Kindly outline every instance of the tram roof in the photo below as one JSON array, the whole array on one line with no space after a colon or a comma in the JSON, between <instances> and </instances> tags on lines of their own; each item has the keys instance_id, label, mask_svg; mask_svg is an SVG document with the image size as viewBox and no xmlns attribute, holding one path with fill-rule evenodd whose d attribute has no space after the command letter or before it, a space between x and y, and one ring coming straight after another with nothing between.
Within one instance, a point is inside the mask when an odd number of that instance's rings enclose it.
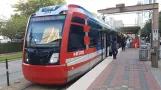
<instances>
[{"instance_id":1,"label":"tram roof","mask_svg":"<svg viewBox=\"0 0 161 90\"><path fill-rule=\"evenodd\" d=\"M85 14L87 16L91 19L96 23L102 26L107 29L109 29L116 32L120 32L118 30L107 24L102 20L97 18L98 17L96 17L91 13L84 8L78 5L70 4L68 5L57 5L44 7L40 8L38 12L36 12L36 16L41 16L54 15L58 15L60 12L70 10L68 8L69 6L73 6L73 8L79 8L81 13Z\"/></svg>"}]
</instances>

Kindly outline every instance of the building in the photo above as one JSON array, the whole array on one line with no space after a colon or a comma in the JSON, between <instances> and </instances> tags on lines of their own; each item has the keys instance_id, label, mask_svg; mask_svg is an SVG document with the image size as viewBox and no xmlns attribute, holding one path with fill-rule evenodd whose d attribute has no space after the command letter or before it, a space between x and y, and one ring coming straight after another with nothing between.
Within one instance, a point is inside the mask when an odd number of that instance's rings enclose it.
<instances>
[{"instance_id":1,"label":"building","mask_svg":"<svg viewBox=\"0 0 161 90\"><path fill-rule=\"evenodd\" d=\"M112 17L110 17L108 23L110 26L114 27L115 25L115 19Z\"/></svg>"},{"instance_id":2,"label":"building","mask_svg":"<svg viewBox=\"0 0 161 90\"><path fill-rule=\"evenodd\" d=\"M119 28L124 26L123 21L121 20L115 20L114 25L115 28Z\"/></svg>"},{"instance_id":3,"label":"building","mask_svg":"<svg viewBox=\"0 0 161 90\"><path fill-rule=\"evenodd\" d=\"M124 26L123 21L121 20L116 20L112 17L108 18L110 19L106 19L106 23L111 26L115 28L119 28Z\"/></svg>"}]
</instances>

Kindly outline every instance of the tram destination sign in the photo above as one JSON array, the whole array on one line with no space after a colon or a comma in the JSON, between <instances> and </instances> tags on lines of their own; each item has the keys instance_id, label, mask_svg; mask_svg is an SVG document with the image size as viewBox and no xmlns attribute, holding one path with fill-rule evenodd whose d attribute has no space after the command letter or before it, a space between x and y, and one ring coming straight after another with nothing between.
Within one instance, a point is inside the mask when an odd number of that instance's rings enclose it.
<instances>
[{"instance_id":1,"label":"tram destination sign","mask_svg":"<svg viewBox=\"0 0 161 90\"><path fill-rule=\"evenodd\" d=\"M32 21L41 21L54 20L65 19L65 15L62 15L58 16L48 16L38 17L34 17L33 16Z\"/></svg>"}]
</instances>

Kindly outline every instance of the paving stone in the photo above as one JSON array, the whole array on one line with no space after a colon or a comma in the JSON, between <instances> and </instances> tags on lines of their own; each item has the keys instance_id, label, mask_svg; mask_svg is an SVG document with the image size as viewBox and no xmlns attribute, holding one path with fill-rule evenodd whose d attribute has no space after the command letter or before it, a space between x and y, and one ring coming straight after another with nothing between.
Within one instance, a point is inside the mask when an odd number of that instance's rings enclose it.
<instances>
[{"instance_id":1,"label":"paving stone","mask_svg":"<svg viewBox=\"0 0 161 90\"><path fill-rule=\"evenodd\" d=\"M126 87L121 87L121 89L119 90L128 90L128 88Z\"/></svg>"},{"instance_id":2,"label":"paving stone","mask_svg":"<svg viewBox=\"0 0 161 90\"><path fill-rule=\"evenodd\" d=\"M149 86L146 84L141 84L141 88L147 88Z\"/></svg>"},{"instance_id":3,"label":"paving stone","mask_svg":"<svg viewBox=\"0 0 161 90\"><path fill-rule=\"evenodd\" d=\"M104 82L104 85L108 86L110 84L110 80L109 82Z\"/></svg>"},{"instance_id":4,"label":"paving stone","mask_svg":"<svg viewBox=\"0 0 161 90\"><path fill-rule=\"evenodd\" d=\"M141 88L141 90L149 90L149 88Z\"/></svg>"},{"instance_id":5,"label":"paving stone","mask_svg":"<svg viewBox=\"0 0 161 90\"><path fill-rule=\"evenodd\" d=\"M106 90L114 90L114 88L109 88Z\"/></svg>"},{"instance_id":6,"label":"paving stone","mask_svg":"<svg viewBox=\"0 0 161 90\"><path fill-rule=\"evenodd\" d=\"M140 88L136 88L133 90L143 90Z\"/></svg>"},{"instance_id":7,"label":"paving stone","mask_svg":"<svg viewBox=\"0 0 161 90\"><path fill-rule=\"evenodd\" d=\"M113 86L108 86L108 88L116 88Z\"/></svg>"},{"instance_id":8,"label":"paving stone","mask_svg":"<svg viewBox=\"0 0 161 90\"><path fill-rule=\"evenodd\" d=\"M128 80L130 78L128 77L124 77L124 80Z\"/></svg>"},{"instance_id":9,"label":"paving stone","mask_svg":"<svg viewBox=\"0 0 161 90\"><path fill-rule=\"evenodd\" d=\"M150 76L152 76L152 73L146 72L149 69L146 69L146 63L144 67L144 62L141 62L138 58L137 56L139 56L139 50L137 49L127 49L127 51L123 53L120 53L120 57L116 60L112 61L113 69L112 67L109 73L108 78L107 76L104 82L101 82L105 85L103 86L107 86L106 89L109 90L154 90L149 88L147 80L149 80L148 77L152 80L156 81L155 80L155 78ZM100 90L103 88L99 88ZM157 80L156 82L153 83L157 83ZM120 84L124 84L122 85L120 85ZM159 89L161 90L160 87ZM145 75L146 74L148 75ZM118 79L118 82L117 81ZM99 87L99 84L98 85Z\"/></svg>"},{"instance_id":10,"label":"paving stone","mask_svg":"<svg viewBox=\"0 0 161 90\"><path fill-rule=\"evenodd\" d=\"M133 88L128 88L128 90L136 90Z\"/></svg>"},{"instance_id":11,"label":"paving stone","mask_svg":"<svg viewBox=\"0 0 161 90\"><path fill-rule=\"evenodd\" d=\"M119 89L120 90L122 88L120 87L115 87L115 89Z\"/></svg>"},{"instance_id":12,"label":"paving stone","mask_svg":"<svg viewBox=\"0 0 161 90\"><path fill-rule=\"evenodd\" d=\"M107 88L103 87L103 88L98 89L100 90L107 90Z\"/></svg>"},{"instance_id":13,"label":"paving stone","mask_svg":"<svg viewBox=\"0 0 161 90\"><path fill-rule=\"evenodd\" d=\"M99 88L95 88L92 90L101 90Z\"/></svg>"},{"instance_id":14,"label":"paving stone","mask_svg":"<svg viewBox=\"0 0 161 90\"><path fill-rule=\"evenodd\" d=\"M136 88L133 86L128 86L128 88Z\"/></svg>"}]
</instances>

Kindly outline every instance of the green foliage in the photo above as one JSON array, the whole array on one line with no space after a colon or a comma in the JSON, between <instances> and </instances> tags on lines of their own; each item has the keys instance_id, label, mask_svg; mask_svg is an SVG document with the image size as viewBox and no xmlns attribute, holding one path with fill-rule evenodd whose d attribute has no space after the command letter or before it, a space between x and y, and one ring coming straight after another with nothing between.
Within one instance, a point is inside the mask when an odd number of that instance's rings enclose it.
<instances>
[{"instance_id":1,"label":"green foliage","mask_svg":"<svg viewBox=\"0 0 161 90\"><path fill-rule=\"evenodd\" d=\"M0 54L7 53L15 52L19 52L22 51L23 44L21 43L0 43Z\"/></svg>"},{"instance_id":2,"label":"green foliage","mask_svg":"<svg viewBox=\"0 0 161 90\"><path fill-rule=\"evenodd\" d=\"M159 12L159 31L161 34L161 12Z\"/></svg>"},{"instance_id":3,"label":"green foliage","mask_svg":"<svg viewBox=\"0 0 161 90\"><path fill-rule=\"evenodd\" d=\"M100 19L101 19L101 16L98 16L97 13L93 12L91 12L94 16Z\"/></svg>"},{"instance_id":4,"label":"green foliage","mask_svg":"<svg viewBox=\"0 0 161 90\"><path fill-rule=\"evenodd\" d=\"M16 4L11 6L14 8L15 8L15 13L17 14L11 15L10 19L6 20L4 19L0 19L0 35L5 36L11 39L11 40L14 39L20 39L24 37L24 35L28 19L28 18L31 14L35 12L41 7L53 5L65 4L65 1L63 0L32 0L24 1L26 0L21 0Z\"/></svg>"},{"instance_id":5,"label":"green foliage","mask_svg":"<svg viewBox=\"0 0 161 90\"><path fill-rule=\"evenodd\" d=\"M95 12L91 12L93 15L97 17L97 14Z\"/></svg>"},{"instance_id":6,"label":"green foliage","mask_svg":"<svg viewBox=\"0 0 161 90\"><path fill-rule=\"evenodd\" d=\"M26 25L27 17L23 15L19 15L15 14L16 15L12 15L10 19L3 22L3 26L0 28L1 32L2 35L11 38L9 39L23 38L24 36L25 29Z\"/></svg>"},{"instance_id":7,"label":"green foliage","mask_svg":"<svg viewBox=\"0 0 161 90\"><path fill-rule=\"evenodd\" d=\"M15 8L15 12L21 13L23 15L29 15L35 12L41 7L54 5L65 4L65 1L63 0L28 0L26 3L24 0L20 0L17 4L13 5L13 8Z\"/></svg>"},{"instance_id":8,"label":"green foliage","mask_svg":"<svg viewBox=\"0 0 161 90\"><path fill-rule=\"evenodd\" d=\"M152 28L152 20L150 18L145 24L141 31L141 37L150 37L150 35ZM158 27L160 34L161 32L161 12L159 12L159 29Z\"/></svg>"},{"instance_id":9,"label":"green foliage","mask_svg":"<svg viewBox=\"0 0 161 90\"><path fill-rule=\"evenodd\" d=\"M151 32L151 28L152 24L151 20L148 20L145 24L141 31L141 36L144 37L149 37L149 36Z\"/></svg>"}]
</instances>

